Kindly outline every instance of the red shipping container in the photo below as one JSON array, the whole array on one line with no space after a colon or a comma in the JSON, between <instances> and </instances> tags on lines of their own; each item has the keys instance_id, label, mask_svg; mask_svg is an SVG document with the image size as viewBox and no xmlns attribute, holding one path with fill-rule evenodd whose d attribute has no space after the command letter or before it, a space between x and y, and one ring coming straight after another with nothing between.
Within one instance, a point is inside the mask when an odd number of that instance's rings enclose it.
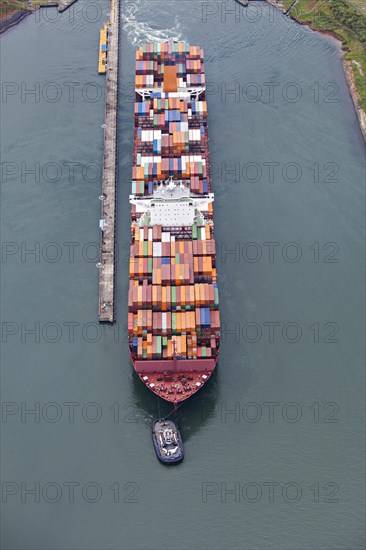
<instances>
[{"instance_id":1,"label":"red shipping container","mask_svg":"<svg viewBox=\"0 0 366 550\"><path fill-rule=\"evenodd\" d=\"M158 306L161 310L162 300L162 290L161 286L158 286L157 290Z\"/></svg>"},{"instance_id":2,"label":"red shipping container","mask_svg":"<svg viewBox=\"0 0 366 550\"><path fill-rule=\"evenodd\" d=\"M201 325L200 312L200 308L196 308L195 313L195 317L196 327L200 327Z\"/></svg>"}]
</instances>

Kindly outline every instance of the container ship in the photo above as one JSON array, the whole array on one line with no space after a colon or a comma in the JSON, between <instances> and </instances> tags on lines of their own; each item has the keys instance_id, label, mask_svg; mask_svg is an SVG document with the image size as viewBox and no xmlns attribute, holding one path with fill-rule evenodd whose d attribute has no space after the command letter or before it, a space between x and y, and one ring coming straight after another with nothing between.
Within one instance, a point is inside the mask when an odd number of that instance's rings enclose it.
<instances>
[{"instance_id":1,"label":"container ship","mask_svg":"<svg viewBox=\"0 0 366 550\"><path fill-rule=\"evenodd\" d=\"M183 42L148 43L136 50L135 115L131 205L131 232L128 305L128 334L131 359L138 376L147 387L165 400L176 404L189 398L208 381L217 364L220 346L220 325L213 215L214 196L211 190L206 93L203 49Z\"/></svg>"}]
</instances>

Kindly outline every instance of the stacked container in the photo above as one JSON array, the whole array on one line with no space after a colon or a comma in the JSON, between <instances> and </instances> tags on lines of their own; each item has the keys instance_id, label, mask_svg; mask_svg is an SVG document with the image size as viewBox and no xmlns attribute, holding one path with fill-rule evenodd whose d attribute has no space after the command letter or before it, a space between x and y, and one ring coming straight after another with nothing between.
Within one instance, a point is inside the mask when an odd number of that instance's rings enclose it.
<instances>
[{"instance_id":1,"label":"stacked container","mask_svg":"<svg viewBox=\"0 0 366 550\"><path fill-rule=\"evenodd\" d=\"M163 360L180 359L209 359L216 362L219 350L220 324L216 264L216 253L212 217L212 202L204 213L204 222L187 227L144 225L134 205L132 212L128 302L128 330L131 354L134 361L159 361L158 365L163 365ZM183 182L189 188L191 197L203 197L211 192L207 124L207 106L204 89L205 83L203 49L181 42L146 44L136 52L136 88L134 150L131 193L136 198L151 197L158 186L167 179ZM166 65L176 66L177 92L164 92L164 72Z\"/></svg>"}]
</instances>

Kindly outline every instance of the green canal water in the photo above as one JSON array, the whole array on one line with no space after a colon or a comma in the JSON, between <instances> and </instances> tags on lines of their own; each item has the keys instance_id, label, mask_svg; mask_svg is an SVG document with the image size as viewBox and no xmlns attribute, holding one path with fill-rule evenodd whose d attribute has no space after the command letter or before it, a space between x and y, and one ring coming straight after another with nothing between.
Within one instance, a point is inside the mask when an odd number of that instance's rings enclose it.
<instances>
[{"instance_id":1,"label":"green canal water","mask_svg":"<svg viewBox=\"0 0 366 550\"><path fill-rule=\"evenodd\" d=\"M28 18L0 38L2 80L1 127L2 189L2 468L2 548L7 550L154 549L364 549L364 219L365 149L342 68L339 46L333 41L296 24L264 3L254 1L244 13L235 2L159 1L122 2L122 32L120 66L117 309L116 327L97 326L98 254L104 98L104 77L96 75L99 29L107 19L108 3L79 1L60 17L53 8ZM208 385L177 411L187 454L183 463L169 469L156 461L150 434L151 421L159 412L157 400L134 376L126 341L130 180L132 155L134 51L138 43L174 37L205 48L210 136L223 341L218 369ZM160 402L160 414L169 414L170 406Z\"/></svg>"}]
</instances>

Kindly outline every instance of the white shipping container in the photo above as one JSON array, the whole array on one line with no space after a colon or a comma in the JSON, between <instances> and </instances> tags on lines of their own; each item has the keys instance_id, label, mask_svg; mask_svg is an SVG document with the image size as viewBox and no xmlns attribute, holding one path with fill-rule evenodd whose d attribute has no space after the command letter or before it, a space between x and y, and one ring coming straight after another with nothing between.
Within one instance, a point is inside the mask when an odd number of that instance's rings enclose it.
<instances>
[{"instance_id":1,"label":"white shipping container","mask_svg":"<svg viewBox=\"0 0 366 550\"><path fill-rule=\"evenodd\" d=\"M162 330L165 331L167 330L167 313L164 313L163 311L162 316Z\"/></svg>"},{"instance_id":2,"label":"white shipping container","mask_svg":"<svg viewBox=\"0 0 366 550\"><path fill-rule=\"evenodd\" d=\"M199 129L191 129L193 130L189 130L189 140L192 141L200 141L201 138L200 131Z\"/></svg>"},{"instance_id":3,"label":"white shipping container","mask_svg":"<svg viewBox=\"0 0 366 550\"><path fill-rule=\"evenodd\" d=\"M206 240L206 234L205 227L201 227L203 228L200 228L201 234L201 240Z\"/></svg>"},{"instance_id":4,"label":"white shipping container","mask_svg":"<svg viewBox=\"0 0 366 550\"><path fill-rule=\"evenodd\" d=\"M153 242L153 257L161 257L162 253L162 246L161 242Z\"/></svg>"},{"instance_id":5,"label":"white shipping container","mask_svg":"<svg viewBox=\"0 0 366 550\"><path fill-rule=\"evenodd\" d=\"M148 230L148 240L151 241L153 240L153 230L154 229L150 228Z\"/></svg>"},{"instance_id":6,"label":"white shipping container","mask_svg":"<svg viewBox=\"0 0 366 550\"><path fill-rule=\"evenodd\" d=\"M141 159L141 165L144 166L147 164L156 163L161 163L161 156L142 156Z\"/></svg>"}]
</instances>

